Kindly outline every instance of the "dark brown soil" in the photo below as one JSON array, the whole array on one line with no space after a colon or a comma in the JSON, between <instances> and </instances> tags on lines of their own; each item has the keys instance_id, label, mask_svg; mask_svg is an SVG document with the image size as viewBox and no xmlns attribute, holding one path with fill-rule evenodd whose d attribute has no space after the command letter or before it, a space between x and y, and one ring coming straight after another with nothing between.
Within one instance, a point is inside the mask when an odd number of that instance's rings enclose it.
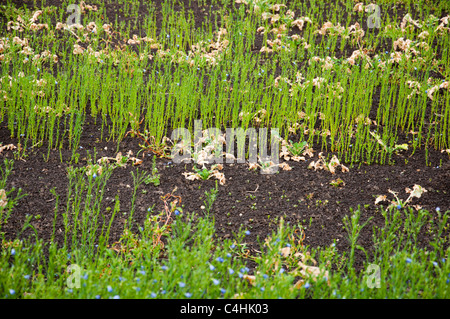
<instances>
[{"instance_id":1,"label":"dark brown soil","mask_svg":"<svg viewBox=\"0 0 450 319\"><path fill-rule=\"evenodd\" d=\"M361 206L362 212L361 223L373 216L373 220L363 229L358 243L370 251L372 242L372 226L384 224L384 220L374 203L375 195L389 195L388 189L399 192L401 199L407 198L404 188L419 184L429 191L419 199L415 199L412 203L434 212L437 206L443 211L450 209L449 191L450 187L449 169L440 167L440 160L448 164L448 157L436 151L429 151L429 166L425 166L424 151L414 153L406 166L402 157L394 158L398 164L390 166L366 165L351 168L349 173L338 172L334 175L326 171L316 171L307 169L308 162L289 162L293 169L270 175L265 175L249 170L245 164L224 165L224 171L227 180L224 186L219 185L219 193L212 209L216 224L217 236L226 238L232 236L242 225L252 233L245 239L251 249L259 249L257 238L263 238L277 228L277 218L282 217L292 224L302 224L307 229L304 244L314 247L331 245L335 239L337 248L345 251L349 247L342 221L344 216L350 214L349 209ZM49 241L52 235L55 203L55 197L50 191L53 187L60 198L59 213L56 224L56 241L62 243L64 239L64 228L61 214L66 211L68 179L67 170L72 152L63 149L61 163L59 151L51 151L48 161L43 160L46 149L38 149L21 160L16 160L13 172L8 180L7 188L22 188L27 195L14 210L8 223L3 229L9 239L13 239L23 226L26 214L41 215L39 219L33 218L32 224L36 229L40 238ZM156 205L154 211L162 211L164 206L160 197L177 187L176 195L181 196L185 211L202 213L201 207L206 199L205 192L215 187L215 180L189 181L181 174L187 170L192 171L192 165L168 165L168 159L157 159L157 166L162 179L159 187L142 184L137 194L135 218L136 226L141 225L147 214L147 208ZM129 165L125 168L116 168L109 181L103 203L105 208L109 206L114 207L114 197L118 193L121 204L120 213L129 212L133 188L133 180L131 172L137 169ZM85 125L81 141L80 162L77 166L86 165L86 150L97 150L97 159L103 156L116 157L116 142L96 142L100 134L97 125ZM120 238L126 217L118 214L112 226L111 240L116 242ZM119 150L124 154L131 149L136 154L140 149L137 138L126 137L120 144ZM16 142L9 137L9 132L3 125L0 129L0 139L6 144ZM151 172L152 158L148 153L139 169ZM345 186L338 188L329 183L339 177L345 182ZM429 238L424 235L419 239L424 248ZM363 262L364 255L357 255L356 265ZM13 158L10 150L0 156L7 158ZM21 236L28 236L33 233L29 229ZM141 193L143 189L147 190L146 194Z\"/></svg>"},{"instance_id":2,"label":"dark brown soil","mask_svg":"<svg viewBox=\"0 0 450 319\"><path fill-rule=\"evenodd\" d=\"M338 250L346 251L349 247L342 221L343 217L350 214L350 208L361 207L361 224L373 216L369 224L362 230L358 243L370 252L372 245L372 227L384 225L384 220L374 202L377 195L388 195L388 199L393 199L388 190L398 191L401 199L406 199L405 188L419 184L428 191L419 199L411 201L434 214L437 206L443 211L450 210L450 180L449 155L428 148L428 165L426 165L424 146L413 154L409 151L403 154L393 156L394 165L363 165L351 168L349 173L338 172L334 175L326 171L317 171L306 169L311 160L317 160L318 146L314 146L315 157L304 162L289 162L293 169L270 175L264 175L247 169L247 164L223 165L227 183L219 188L219 193L212 209L219 239L230 237L242 226L252 233L245 239L251 250L259 249L257 237L262 239L276 229L280 216L292 224L301 224L307 229L304 244L313 247L331 245L335 239ZM73 151L67 149L51 150L49 160L45 160L48 148L44 147L29 150L24 158L15 160L13 173L8 179L7 188L22 188L27 195L14 210L7 224L2 228L6 233L6 238L12 240L22 228L27 214L33 215L32 224L44 241L50 241L53 229L55 198L50 191L53 187L60 197L55 241L62 243L64 239L62 213L66 211L68 179L66 171ZM147 208L155 205L154 211L161 211L163 207L161 196L170 192L177 186L176 195L181 196L184 211L195 211L201 215L205 192L215 187L215 180L189 182L181 173L191 171L192 165L169 165L169 159L157 159L157 167L161 176L161 183L158 187L143 184L137 194L135 218L135 227L142 224L147 215ZM115 169L109 181L103 203L104 207L114 206L114 198L118 193L121 203L120 213L129 212L133 189L133 179L131 173L137 167L129 166ZM99 127L88 117L81 140L80 163L74 166L86 165L87 149L91 155L96 148L98 158L104 156L115 157L118 143L101 141ZM193 10L198 28L210 18L195 2L183 1L186 12ZM128 136L120 142L119 150L124 154L131 149L135 155L140 149L140 140ZM112 225L111 241L117 241L122 234L124 222L127 217L119 214ZM107 19L114 24L119 6L112 1L106 1ZM0 126L0 142L17 144L17 139L12 139L4 121ZM148 153L139 169L151 172L152 155ZM361 266L366 256L357 250L355 266ZM329 182L340 177L346 184L342 187L333 187ZM426 247L430 238L424 232L420 238L420 247ZM149 7L142 1L138 14L145 14ZM11 1L18 7L26 3L30 7L34 6L33 2ZM3 151L0 158L13 158L12 151ZM62 1L46 1L45 5L61 5ZM261 47L262 38L258 38L254 45L257 50ZM161 7L161 1L151 1L158 11ZM33 234L29 228L20 236L27 237ZM124 21L136 19L133 17L123 17ZM405 11L398 9L399 18ZM36 7L40 8L40 1L36 1ZM346 48L344 52L351 52L351 48Z\"/></svg>"}]
</instances>

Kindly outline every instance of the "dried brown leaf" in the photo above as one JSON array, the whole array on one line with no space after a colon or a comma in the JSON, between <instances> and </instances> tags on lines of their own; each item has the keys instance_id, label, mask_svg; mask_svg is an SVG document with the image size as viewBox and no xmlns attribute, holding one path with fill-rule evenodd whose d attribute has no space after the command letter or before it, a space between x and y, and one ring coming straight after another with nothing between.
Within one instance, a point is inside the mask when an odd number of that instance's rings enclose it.
<instances>
[{"instance_id":1,"label":"dried brown leaf","mask_svg":"<svg viewBox=\"0 0 450 319\"><path fill-rule=\"evenodd\" d=\"M245 275L247 274L243 275L243 278L246 280L253 286L255 285L255 281L256 277L252 275Z\"/></svg>"}]
</instances>

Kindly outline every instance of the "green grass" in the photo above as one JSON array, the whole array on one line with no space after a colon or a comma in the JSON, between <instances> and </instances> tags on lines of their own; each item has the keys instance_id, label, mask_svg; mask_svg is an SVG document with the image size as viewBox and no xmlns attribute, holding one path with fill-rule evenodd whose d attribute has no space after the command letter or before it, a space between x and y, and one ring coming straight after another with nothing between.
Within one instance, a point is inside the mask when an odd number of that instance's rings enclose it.
<instances>
[{"instance_id":1,"label":"green grass","mask_svg":"<svg viewBox=\"0 0 450 319\"><path fill-rule=\"evenodd\" d=\"M377 34L369 30L363 38L350 32L354 20L343 20L343 14L352 12L351 2L336 7L330 20L334 25L341 24L344 31L328 29L324 37L317 32L326 22L319 13L323 2L311 7L293 2L279 11L280 19L271 25L271 18L263 19L262 12L270 12L271 1L257 1L261 12L250 14L244 11L252 6L227 3L236 9L224 10L220 2L205 10L215 14L215 22L196 30L193 15L183 9L173 10L169 1L162 6L163 23L160 30L155 29L155 10L151 9L141 25L145 26L147 42L138 34L139 44L125 44L123 51L115 50L113 46L105 44L112 39L102 27L102 4L97 11L86 11L82 21L96 21L97 33L88 33L88 40L80 42L90 47L81 54L72 54L76 38L82 35L82 31L56 30L49 20L62 10L46 8L37 21L49 24L49 29L35 32L10 30L1 70L2 83L6 84L12 76L11 85L2 85L6 98L1 100L1 119L8 118L8 128L23 146L34 147L46 143L49 149L66 147L77 149L83 125L89 117L101 116L102 137L120 142L129 129L145 131L161 144L169 126L193 129L193 119L202 119L204 127L234 127L267 126L276 127L286 134L290 126L296 123L316 133L307 135L309 143L317 142L325 149L335 152L348 162L385 163L392 156L369 135L373 130L392 148L400 135L412 131L417 132L417 140L411 140L409 146L415 151L417 147L449 148L449 90L439 90L432 102L425 93L432 85L439 84L437 78L431 85L426 82L433 71L448 80L448 50L438 50L449 46L448 38L435 31L440 21L431 17L426 6L420 7L422 28L386 29L395 16L382 15L383 26ZM394 48L387 48L388 55L379 46L401 39L413 41L411 59L390 63ZM276 35L267 32L263 36L263 45L273 49L274 53L251 53L258 27L262 26L268 31L283 24L286 30L280 33L279 44L268 45L265 41L276 41ZM17 36L22 39L26 36L35 55L51 48L51 56L34 59L21 53L23 46L10 40ZM347 60L350 56L342 50L347 42L356 49L370 50L372 56L369 60L359 57L352 66ZM310 17L312 23L305 22L300 34L304 41L287 36L287 30L298 30L291 22L300 17ZM126 39L132 39L132 22L127 26L112 25ZM7 17L14 21L20 13L28 18L34 13L26 9L24 14L8 5ZM354 124L358 116L369 117L376 125ZM136 7L129 2L124 2L123 12L132 15ZM252 121L253 115L264 109L268 114L259 122ZM406 81L418 81L420 89L409 88ZM287 9L302 10L293 18L287 14ZM359 13L359 25L366 23L367 14ZM298 112L308 113L308 120L298 119ZM315 85L313 79L324 78L320 88ZM380 94L378 104L371 98L376 91ZM417 35L425 31L429 33L420 40ZM277 69L282 71L278 81L275 76ZM213 56L200 52L201 47L208 53L215 52ZM303 41L311 46L306 51L303 47ZM447 7L443 3L435 13ZM159 49L158 53L151 49L154 44ZM298 80L299 71L306 79ZM58 61L53 61L52 55L58 55ZM105 125L108 118L113 125ZM240 118L240 112L249 115ZM409 1L405 7L414 5ZM397 48L399 55L405 53Z\"/></svg>"},{"instance_id":2,"label":"green grass","mask_svg":"<svg viewBox=\"0 0 450 319\"><path fill-rule=\"evenodd\" d=\"M149 208L147 218L137 234L130 231L131 224L127 224L119 241L108 246L109 227L120 206L117 196L111 218L100 227L93 213L91 222L77 216L77 210L65 217L72 223L65 223L65 230L71 233L73 241L67 240L61 248L55 243L46 243L36 237L26 240L2 241L3 248L0 257L0 295L4 298L126 298L356 298L449 298L450 265L446 243L449 239L444 236L450 211L438 215L436 220L430 212L423 210L416 212L409 208L401 210L396 208L380 209L386 224L373 230L373 252L369 253L357 244L358 235L364 226L359 223L361 212L359 206L344 222L351 248L350 254L339 252L334 245L314 248L303 245L303 226L286 224L279 219L277 231L261 242L259 253L249 256L245 243L246 229L241 229L233 239L218 240L215 236L214 219L208 214L204 216L184 212L173 204L164 212L156 214ZM97 197L89 196L89 189L102 186L105 179L94 182L84 174L79 174L75 185L83 185L87 193L81 192L69 196L72 208L80 197L93 209L84 211L94 211L101 203L101 191ZM433 236L428 249L417 249L419 231L425 228ZM353 267L355 250L362 250L367 258L361 270ZM249 277L246 263L251 259L257 264L255 273ZM208 205L215 201L216 191L206 192ZM98 239L89 237L102 231Z\"/></svg>"},{"instance_id":3,"label":"green grass","mask_svg":"<svg viewBox=\"0 0 450 319\"><path fill-rule=\"evenodd\" d=\"M219 240L215 235L214 219L210 213L212 205L217 197L217 187L205 193L206 215L184 212L177 204L176 197L169 194L164 197L165 210L157 213L150 207L144 222L137 232L131 232L134 224L131 213L119 241L109 245L110 227L120 209L120 201L116 195L113 208L102 209L103 192L108 179L115 165L102 167L102 173L96 176L99 166L69 168L69 187L67 191L67 210L63 212L65 241L59 245L53 241L45 242L39 238L28 217L22 232L31 227L35 235L27 239L8 241L2 233L2 251L0 255L0 296L7 298L147 298L449 298L450 267L448 241L448 221L450 210L444 213L422 210L416 211L406 205L400 209L395 207L381 208L376 212L384 217L385 225L373 228L373 250L369 252L358 244L358 236L371 217L361 224L360 218L364 211L359 207L344 218L343 222L351 252L339 252L334 244L324 247L310 247L303 244L305 228L301 223L292 225L279 218L277 230L260 241L261 245L256 254L249 254L244 238L251 233L242 228L231 238ZM0 216L17 204L21 196L12 197L12 191L7 193L7 206L0 208ZM363 265L357 268L353 265L356 250L362 251L366 257ZM432 238L426 248L418 248L419 234L424 232ZM5 160L5 173L0 184L5 184L13 163ZM52 239L54 238L56 217L59 213L59 195L55 204ZM255 272L250 276L246 264L251 260L256 263Z\"/></svg>"}]
</instances>

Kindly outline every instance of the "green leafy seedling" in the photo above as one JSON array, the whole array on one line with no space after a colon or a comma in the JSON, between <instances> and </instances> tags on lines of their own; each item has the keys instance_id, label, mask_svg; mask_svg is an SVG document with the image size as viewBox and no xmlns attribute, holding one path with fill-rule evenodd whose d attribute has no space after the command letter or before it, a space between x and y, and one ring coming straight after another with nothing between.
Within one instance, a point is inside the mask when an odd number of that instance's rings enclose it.
<instances>
[{"instance_id":1,"label":"green leafy seedling","mask_svg":"<svg viewBox=\"0 0 450 319\"><path fill-rule=\"evenodd\" d=\"M288 151L294 156L298 156L302 154L303 151L307 144L307 142L305 141L294 143L290 140L289 139L290 144L288 147Z\"/></svg>"}]
</instances>

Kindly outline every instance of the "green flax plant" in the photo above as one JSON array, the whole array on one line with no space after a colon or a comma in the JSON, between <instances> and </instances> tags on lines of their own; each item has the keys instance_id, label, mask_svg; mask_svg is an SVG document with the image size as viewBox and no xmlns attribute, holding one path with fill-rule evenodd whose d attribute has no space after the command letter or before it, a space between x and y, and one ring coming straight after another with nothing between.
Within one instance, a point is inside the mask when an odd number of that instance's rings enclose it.
<instances>
[{"instance_id":1,"label":"green flax plant","mask_svg":"<svg viewBox=\"0 0 450 319\"><path fill-rule=\"evenodd\" d=\"M92 165L90 166L77 168L73 167L68 167L68 177L69 181L66 212L62 213L65 230L64 243L64 247L74 250L80 248L80 253L88 256L92 256L97 239L99 223L102 209L102 202L105 190L106 184L111 175L114 168L112 165L107 167L102 167L98 165Z\"/></svg>"}]
</instances>

